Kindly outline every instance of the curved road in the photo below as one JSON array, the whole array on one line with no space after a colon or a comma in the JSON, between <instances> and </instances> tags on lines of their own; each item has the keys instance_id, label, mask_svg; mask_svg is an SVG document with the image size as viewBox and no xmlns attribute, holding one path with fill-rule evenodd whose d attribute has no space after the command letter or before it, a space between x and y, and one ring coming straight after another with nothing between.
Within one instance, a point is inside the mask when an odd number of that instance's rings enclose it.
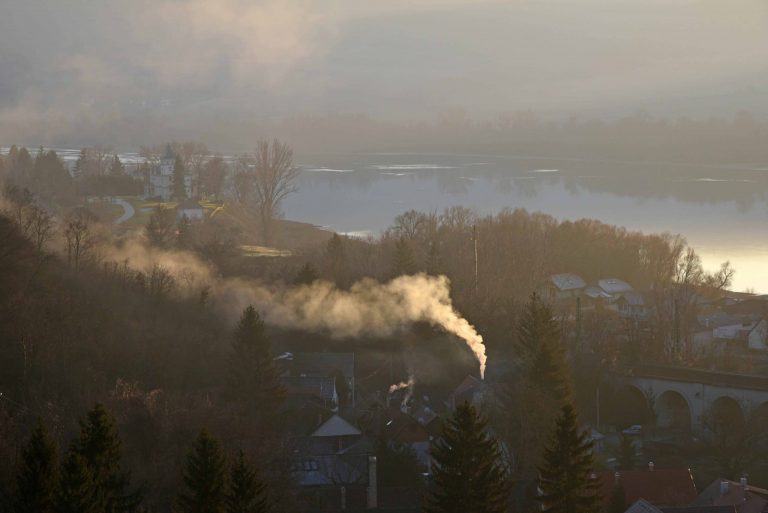
<instances>
[{"instance_id":1,"label":"curved road","mask_svg":"<svg viewBox=\"0 0 768 513\"><path fill-rule=\"evenodd\" d=\"M124 211L123 215L115 221L115 224L121 224L127 221L132 218L135 214L135 210L133 206L128 202L122 199L118 198L112 198L112 203L120 205Z\"/></svg>"}]
</instances>

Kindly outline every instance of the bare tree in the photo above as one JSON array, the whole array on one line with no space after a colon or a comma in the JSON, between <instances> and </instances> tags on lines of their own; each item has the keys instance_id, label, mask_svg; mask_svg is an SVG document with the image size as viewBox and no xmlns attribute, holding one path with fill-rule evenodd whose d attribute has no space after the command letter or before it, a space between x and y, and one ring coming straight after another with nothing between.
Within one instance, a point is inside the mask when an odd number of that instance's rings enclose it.
<instances>
[{"instance_id":1,"label":"bare tree","mask_svg":"<svg viewBox=\"0 0 768 513\"><path fill-rule=\"evenodd\" d=\"M235 180L238 198L253 204L259 215L262 227L263 239L266 244L270 244L272 240L273 221L279 212L280 203L286 196L297 190L295 183L300 171L293 163L293 150L286 144L275 139L271 143L265 140L259 141L254 154L240 159L238 167L238 173Z\"/></svg>"},{"instance_id":2,"label":"bare tree","mask_svg":"<svg viewBox=\"0 0 768 513\"><path fill-rule=\"evenodd\" d=\"M47 243L53 236L55 229L53 218L45 209L36 205L29 211L28 218L28 235L34 244L38 254L42 253Z\"/></svg>"},{"instance_id":3,"label":"bare tree","mask_svg":"<svg viewBox=\"0 0 768 513\"><path fill-rule=\"evenodd\" d=\"M67 247L67 251L68 263L75 271L79 270L94 247L97 240L95 232L93 228L96 218L91 212L84 208L78 208L71 213L67 221L64 233Z\"/></svg>"}]
</instances>

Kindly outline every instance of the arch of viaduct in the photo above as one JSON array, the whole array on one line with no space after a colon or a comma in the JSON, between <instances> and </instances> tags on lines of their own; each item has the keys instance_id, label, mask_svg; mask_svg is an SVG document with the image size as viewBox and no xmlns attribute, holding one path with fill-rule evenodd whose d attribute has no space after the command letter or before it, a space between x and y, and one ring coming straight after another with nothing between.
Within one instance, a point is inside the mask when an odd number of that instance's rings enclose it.
<instances>
[{"instance_id":1,"label":"arch of viaduct","mask_svg":"<svg viewBox=\"0 0 768 513\"><path fill-rule=\"evenodd\" d=\"M658 427L688 429L700 432L705 416L710 419L714 412L723 418L742 422L757 415L768 417L768 377L714 372L695 369L653 366L638 366L627 370L618 377L618 381L624 388L624 393L634 396L635 404L644 404L647 411L652 413Z\"/></svg>"}]
</instances>

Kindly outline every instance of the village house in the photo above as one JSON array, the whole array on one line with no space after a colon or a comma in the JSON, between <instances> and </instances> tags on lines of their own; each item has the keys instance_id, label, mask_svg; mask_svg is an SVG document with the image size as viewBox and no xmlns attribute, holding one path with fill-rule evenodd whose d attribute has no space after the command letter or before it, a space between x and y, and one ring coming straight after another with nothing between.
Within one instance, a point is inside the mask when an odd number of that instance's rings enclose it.
<instances>
[{"instance_id":1,"label":"village house","mask_svg":"<svg viewBox=\"0 0 768 513\"><path fill-rule=\"evenodd\" d=\"M580 297L586 285L585 281L578 275L571 273L563 273L561 274L555 274L549 277L540 290L540 294L545 301L552 302L566 299Z\"/></svg>"},{"instance_id":2,"label":"village house","mask_svg":"<svg viewBox=\"0 0 768 513\"><path fill-rule=\"evenodd\" d=\"M197 200L189 198L180 203L176 208L177 216L180 219L185 217L191 221L198 221L204 219L204 210Z\"/></svg>"},{"instance_id":3,"label":"village house","mask_svg":"<svg viewBox=\"0 0 768 513\"><path fill-rule=\"evenodd\" d=\"M690 470L678 468L670 469L656 469L651 461L647 470L615 471L602 472L595 474L600 484L600 493L607 504L615 487L620 485L624 492L626 504L632 504L642 499L657 507L687 506L699 496Z\"/></svg>"}]
</instances>

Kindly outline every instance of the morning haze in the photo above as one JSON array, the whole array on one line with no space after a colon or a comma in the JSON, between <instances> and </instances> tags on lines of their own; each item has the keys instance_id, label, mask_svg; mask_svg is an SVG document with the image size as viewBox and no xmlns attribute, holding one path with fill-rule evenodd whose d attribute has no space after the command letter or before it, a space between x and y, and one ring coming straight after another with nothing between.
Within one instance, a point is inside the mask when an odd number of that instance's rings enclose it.
<instances>
[{"instance_id":1,"label":"morning haze","mask_svg":"<svg viewBox=\"0 0 768 513\"><path fill-rule=\"evenodd\" d=\"M13 513L311 513L322 512L537 513L750 513L768 509L768 82L768 3L762 0L393 0L385 3L350 0L6 0L0 20L0 508Z\"/></svg>"}]
</instances>

